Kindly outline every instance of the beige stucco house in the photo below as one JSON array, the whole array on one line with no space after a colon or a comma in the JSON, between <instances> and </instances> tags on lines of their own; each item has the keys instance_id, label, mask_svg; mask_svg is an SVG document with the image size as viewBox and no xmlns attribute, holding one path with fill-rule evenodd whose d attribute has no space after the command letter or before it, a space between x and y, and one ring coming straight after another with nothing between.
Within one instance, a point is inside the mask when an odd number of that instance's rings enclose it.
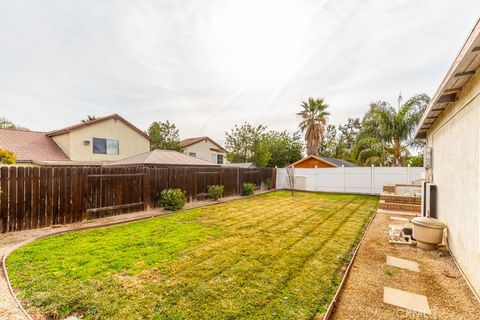
<instances>
[{"instance_id":1,"label":"beige stucco house","mask_svg":"<svg viewBox=\"0 0 480 320\"><path fill-rule=\"evenodd\" d=\"M197 158L217 164L223 164L228 163L226 160L226 155L227 151L219 144L207 136L191 138L189 138L181 141L182 147L184 153Z\"/></svg>"},{"instance_id":2,"label":"beige stucco house","mask_svg":"<svg viewBox=\"0 0 480 320\"><path fill-rule=\"evenodd\" d=\"M39 132L22 130L0 129L0 148L13 151L17 159L17 165L101 165L105 163L116 161L150 151L150 139L148 135L117 114L108 116L49 132Z\"/></svg>"},{"instance_id":3,"label":"beige stucco house","mask_svg":"<svg viewBox=\"0 0 480 320\"><path fill-rule=\"evenodd\" d=\"M150 151L150 138L145 133L117 114L108 116L47 133L64 152L71 161L88 161L105 162L116 161L142 153Z\"/></svg>"},{"instance_id":4,"label":"beige stucco house","mask_svg":"<svg viewBox=\"0 0 480 320\"><path fill-rule=\"evenodd\" d=\"M417 138L426 138L428 150L431 154L431 167L427 168L426 178L437 185L438 199L438 218L447 224L448 244L452 254L476 293L480 295L480 71L480 20L479 20L446 75L423 116L417 134Z\"/></svg>"}]
</instances>

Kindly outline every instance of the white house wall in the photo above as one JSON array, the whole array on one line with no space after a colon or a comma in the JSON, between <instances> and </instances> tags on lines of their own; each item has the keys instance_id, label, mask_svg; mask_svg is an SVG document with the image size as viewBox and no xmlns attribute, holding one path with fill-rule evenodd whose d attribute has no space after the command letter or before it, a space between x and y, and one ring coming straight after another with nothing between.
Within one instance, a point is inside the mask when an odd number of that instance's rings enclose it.
<instances>
[{"instance_id":1,"label":"white house wall","mask_svg":"<svg viewBox=\"0 0 480 320\"><path fill-rule=\"evenodd\" d=\"M62 149L72 161L115 161L146 152L150 151L150 141L144 136L121 121L114 119L109 119L100 122L79 128L70 132L59 135L53 137L54 140ZM119 141L119 155L101 154L93 154L93 138L114 139ZM85 145L83 141L89 141L89 145Z\"/></svg>"},{"instance_id":2,"label":"white house wall","mask_svg":"<svg viewBox=\"0 0 480 320\"><path fill-rule=\"evenodd\" d=\"M476 75L459 95L459 99L455 104L448 107L427 133L427 140L428 146L432 147L433 181L437 185L438 199L438 218L446 223L448 228L448 243L451 251L477 293L480 293L480 211L479 198L480 170L480 75Z\"/></svg>"}]
</instances>

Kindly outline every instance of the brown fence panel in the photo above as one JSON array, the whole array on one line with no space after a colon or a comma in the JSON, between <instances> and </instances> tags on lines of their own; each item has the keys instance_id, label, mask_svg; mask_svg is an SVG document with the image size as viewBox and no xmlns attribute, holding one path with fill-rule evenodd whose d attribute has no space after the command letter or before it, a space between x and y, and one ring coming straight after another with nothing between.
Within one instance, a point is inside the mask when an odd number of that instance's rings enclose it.
<instances>
[{"instance_id":1,"label":"brown fence panel","mask_svg":"<svg viewBox=\"0 0 480 320\"><path fill-rule=\"evenodd\" d=\"M188 202L206 198L209 185L224 184L224 196L234 196L240 194L244 182L251 182L263 188L266 180L270 178L275 185L275 169L271 168L254 169L224 167L121 167L117 168L81 167L5 167L0 167L0 225L3 232L40 228L58 224L65 224L143 210L159 205L161 191L168 188L184 189Z\"/></svg>"}]
</instances>

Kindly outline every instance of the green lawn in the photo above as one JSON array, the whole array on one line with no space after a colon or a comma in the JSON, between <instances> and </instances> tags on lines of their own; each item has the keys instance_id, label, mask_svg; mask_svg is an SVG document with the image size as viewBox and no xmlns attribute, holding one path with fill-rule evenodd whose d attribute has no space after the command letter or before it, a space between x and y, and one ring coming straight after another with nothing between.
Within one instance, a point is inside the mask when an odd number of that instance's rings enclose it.
<instances>
[{"instance_id":1,"label":"green lawn","mask_svg":"<svg viewBox=\"0 0 480 320\"><path fill-rule=\"evenodd\" d=\"M14 252L6 261L11 281L24 305L31 313L42 314L51 320L73 314L88 319L310 319L326 308L341 278L342 267L347 263L352 248L363 232L365 225L378 203L378 198L370 196L300 193L278 191L227 203L190 210L168 216L123 225L70 233L37 241Z\"/></svg>"}]
</instances>

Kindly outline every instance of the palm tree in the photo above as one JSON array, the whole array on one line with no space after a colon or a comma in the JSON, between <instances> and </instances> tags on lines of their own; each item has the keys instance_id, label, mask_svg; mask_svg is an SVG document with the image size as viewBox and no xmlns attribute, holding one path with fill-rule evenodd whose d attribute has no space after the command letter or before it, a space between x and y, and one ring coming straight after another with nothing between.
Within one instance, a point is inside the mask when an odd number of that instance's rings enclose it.
<instances>
[{"instance_id":1,"label":"palm tree","mask_svg":"<svg viewBox=\"0 0 480 320\"><path fill-rule=\"evenodd\" d=\"M326 110L329 106L320 97L319 99L309 98L307 102L302 101L301 106L304 109L296 114L302 119L298 126L302 132L305 133L305 139L306 143L307 155L318 155L320 147L322 142L325 126L327 122L327 116L331 114Z\"/></svg>"},{"instance_id":2,"label":"palm tree","mask_svg":"<svg viewBox=\"0 0 480 320\"><path fill-rule=\"evenodd\" d=\"M371 102L369 116L372 123L377 129L377 137L384 145L384 150L393 157L393 166L402 166L405 158L409 154L408 147L417 146L422 143L414 139L413 135L420 119L424 111L430 100L428 96L424 94L419 94L411 98L402 105L400 98L398 108L393 107L384 101Z\"/></svg>"}]
</instances>

